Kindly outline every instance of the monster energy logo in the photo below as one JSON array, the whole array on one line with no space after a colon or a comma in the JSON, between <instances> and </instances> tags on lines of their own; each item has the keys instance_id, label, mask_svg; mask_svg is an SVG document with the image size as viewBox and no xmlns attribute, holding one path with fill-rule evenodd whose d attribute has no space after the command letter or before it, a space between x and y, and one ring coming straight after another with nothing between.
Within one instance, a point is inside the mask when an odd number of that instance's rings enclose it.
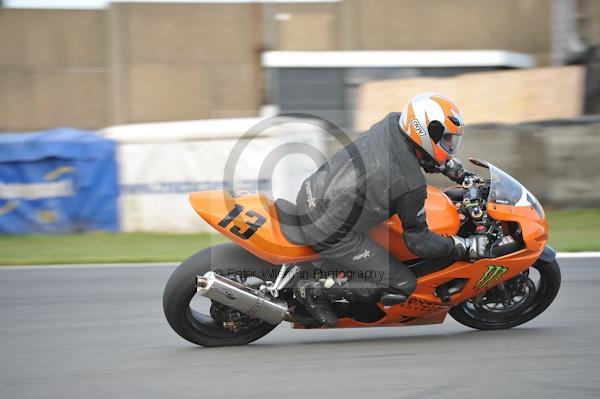
<instances>
[{"instance_id":1,"label":"monster energy logo","mask_svg":"<svg viewBox=\"0 0 600 399\"><path fill-rule=\"evenodd\" d=\"M503 266L498 266L490 265L487 270L481 278L475 285L474 289L478 290L491 285L495 282L499 280L501 276L505 274L508 270L508 268Z\"/></svg>"}]
</instances>

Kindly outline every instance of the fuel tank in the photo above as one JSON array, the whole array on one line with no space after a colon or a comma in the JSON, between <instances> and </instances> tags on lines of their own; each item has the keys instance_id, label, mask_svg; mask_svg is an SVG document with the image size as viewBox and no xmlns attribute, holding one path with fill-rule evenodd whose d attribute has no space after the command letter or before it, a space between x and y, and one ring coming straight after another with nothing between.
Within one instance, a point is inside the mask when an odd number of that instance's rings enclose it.
<instances>
[{"instance_id":1,"label":"fuel tank","mask_svg":"<svg viewBox=\"0 0 600 399\"><path fill-rule=\"evenodd\" d=\"M460 227L460 221L458 212L453 203L441 190L431 186L427 186L427 198L425 202L426 214L427 222L430 230L443 235L456 235ZM370 237L380 245L388 250L392 255L401 260L409 260L417 257L409 251L402 236L403 232L402 223L396 214L387 221L373 228L369 233Z\"/></svg>"}]
</instances>

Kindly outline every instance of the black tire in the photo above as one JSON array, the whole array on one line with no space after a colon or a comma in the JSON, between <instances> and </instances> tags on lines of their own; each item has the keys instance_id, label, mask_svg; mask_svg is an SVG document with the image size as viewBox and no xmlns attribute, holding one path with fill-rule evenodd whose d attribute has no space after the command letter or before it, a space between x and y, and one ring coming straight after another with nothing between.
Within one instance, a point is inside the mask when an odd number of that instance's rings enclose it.
<instances>
[{"instance_id":1,"label":"black tire","mask_svg":"<svg viewBox=\"0 0 600 399\"><path fill-rule=\"evenodd\" d=\"M243 332L234 333L226 330L215 323L210 317L197 314L191 310L189 305L196 292L196 276L202 275L211 270L211 265L217 265L222 268L234 267L239 269L242 264L245 271L252 271L259 274L262 269L272 268L273 266L255 257L234 244L230 243L215 246L198 252L189 258L179 266L170 277L166 285L163 296L163 307L166 318L172 329L183 338L193 343L203 346L210 347L243 345L257 340L273 330L276 326L260 321L250 329Z\"/></svg>"},{"instance_id":2,"label":"black tire","mask_svg":"<svg viewBox=\"0 0 600 399\"><path fill-rule=\"evenodd\" d=\"M559 290L561 281L561 275L558 263L556 261L548 262L539 259L532 267L536 269L540 275L540 279L539 286L536 290L535 295L525 309L516 313L509 313L503 317L491 314L487 315L481 312L474 312L469 306L469 300L452 308L449 313L455 320L464 325L475 329L486 330L495 330L511 328L525 323L536 317L548 308L555 298Z\"/></svg>"}]
</instances>

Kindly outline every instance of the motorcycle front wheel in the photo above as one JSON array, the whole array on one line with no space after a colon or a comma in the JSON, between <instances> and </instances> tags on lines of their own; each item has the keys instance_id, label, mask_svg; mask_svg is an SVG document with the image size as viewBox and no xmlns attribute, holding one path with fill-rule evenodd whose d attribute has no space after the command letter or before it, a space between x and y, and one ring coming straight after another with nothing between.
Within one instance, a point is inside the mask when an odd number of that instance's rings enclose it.
<instances>
[{"instance_id":1,"label":"motorcycle front wheel","mask_svg":"<svg viewBox=\"0 0 600 399\"><path fill-rule=\"evenodd\" d=\"M559 266L556 260L549 262L539 259L536 263L525 272L489 290L482 295L464 302L451 309L449 313L455 320L464 325L475 329L488 330L508 329L525 323L536 317L548 308L555 298L560 288L561 276Z\"/></svg>"}]
</instances>

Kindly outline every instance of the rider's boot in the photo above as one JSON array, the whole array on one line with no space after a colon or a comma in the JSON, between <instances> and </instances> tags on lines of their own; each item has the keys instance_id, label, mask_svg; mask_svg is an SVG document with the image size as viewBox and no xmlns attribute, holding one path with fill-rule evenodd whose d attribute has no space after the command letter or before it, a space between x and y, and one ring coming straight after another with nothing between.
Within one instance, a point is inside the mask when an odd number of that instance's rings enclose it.
<instances>
[{"instance_id":1,"label":"rider's boot","mask_svg":"<svg viewBox=\"0 0 600 399\"><path fill-rule=\"evenodd\" d=\"M344 278L335 278L330 277L325 280L313 281L315 280L300 280L295 287L294 292L299 302L304 305L311 315L322 324L330 326L334 326L337 322L337 318L331 305L331 301L345 299L350 302L365 302L374 303L378 300L382 293L382 289L380 285L374 282L366 281L350 281Z\"/></svg>"},{"instance_id":2,"label":"rider's boot","mask_svg":"<svg viewBox=\"0 0 600 399\"><path fill-rule=\"evenodd\" d=\"M324 291L330 300L337 300L344 299L350 302L357 302L376 303L382 294L383 293L383 289L381 285L375 282L362 280L349 280L345 278L335 278L330 277L324 282L325 290Z\"/></svg>"},{"instance_id":3,"label":"rider's boot","mask_svg":"<svg viewBox=\"0 0 600 399\"><path fill-rule=\"evenodd\" d=\"M336 291L338 298L333 298L338 300L343 298L351 302L362 302L373 303L380 302L385 306L390 306L405 302L410 294L407 295L400 291L390 292L377 283L366 281L348 281L344 283L334 285L328 292Z\"/></svg>"},{"instance_id":4,"label":"rider's boot","mask_svg":"<svg viewBox=\"0 0 600 399\"><path fill-rule=\"evenodd\" d=\"M299 280L294 289L294 293L297 299L319 323L329 326L335 326L337 322L337 317L334 312L329 299L324 292L324 281L306 280Z\"/></svg>"},{"instance_id":5,"label":"rider's boot","mask_svg":"<svg viewBox=\"0 0 600 399\"><path fill-rule=\"evenodd\" d=\"M337 323L337 318L331 305L331 301L345 299L350 302L362 302L373 303L380 302L385 306L391 306L405 302L415 289L417 282L416 277L409 268L401 264L394 268L394 275L389 283L389 288L375 282L362 280L349 280L344 277L334 278L330 276L325 280L302 280L298 282L294 291L299 302L304 305L312 316L322 324L333 326Z\"/></svg>"},{"instance_id":6,"label":"rider's boot","mask_svg":"<svg viewBox=\"0 0 600 399\"><path fill-rule=\"evenodd\" d=\"M415 290L417 284L417 280L414 274L406 265L396 262L392 267L394 271L389 283L389 289L384 292L379 301L385 306L391 306L405 302Z\"/></svg>"}]
</instances>

